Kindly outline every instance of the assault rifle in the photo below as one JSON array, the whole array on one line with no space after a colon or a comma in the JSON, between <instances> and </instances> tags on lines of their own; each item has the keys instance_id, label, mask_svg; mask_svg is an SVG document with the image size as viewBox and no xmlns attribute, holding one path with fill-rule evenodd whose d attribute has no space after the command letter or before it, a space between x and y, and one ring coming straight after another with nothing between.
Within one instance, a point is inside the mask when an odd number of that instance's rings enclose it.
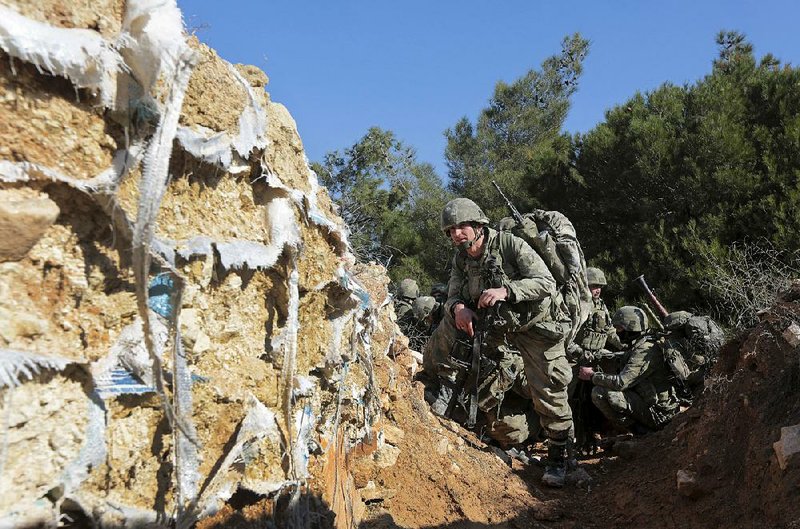
<instances>
[{"instance_id":1,"label":"assault rifle","mask_svg":"<svg viewBox=\"0 0 800 529\"><path fill-rule=\"evenodd\" d=\"M467 414L466 426L470 428L474 427L477 419L478 399L478 392L482 374L486 375L495 369L496 363L482 353L486 343L486 336L487 332L482 322L478 321L476 325L475 333L472 339L467 338L463 332L459 331L459 336L454 343L449 356L449 361L458 371L454 386L454 390L445 412L446 417L452 418L457 405L461 406Z\"/></svg>"},{"instance_id":2,"label":"assault rifle","mask_svg":"<svg viewBox=\"0 0 800 529\"><path fill-rule=\"evenodd\" d=\"M457 403L461 404L467 412L466 427L471 428L476 425L481 374L488 374L493 368L494 362L490 360L483 354L482 350L485 345L488 332L493 326L501 326L505 324L505 320L498 314L499 303L494 306L483 308L477 310L477 319L474 323L474 335L470 343L457 339L451 350L450 362L458 368L458 372L453 393L445 413L446 417L451 417ZM488 255L483 275L484 284L491 288L497 288L503 285L503 272L499 268L493 255ZM469 361L457 353L464 349L470 350ZM459 345L467 346L460 349Z\"/></svg>"},{"instance_id":3,"label":"assault rifle","mask_svg":"<svg viewBox=\"0 0 800 529\"><path fill-rule=\"evenodd\" d=\"M505 202L511 213L511 215L515 222L519 225L523 225L523 217L512 203L503 192L497 183L493 179L492 184L497 190L500 195Z\"/></svg>"}]
</instances>

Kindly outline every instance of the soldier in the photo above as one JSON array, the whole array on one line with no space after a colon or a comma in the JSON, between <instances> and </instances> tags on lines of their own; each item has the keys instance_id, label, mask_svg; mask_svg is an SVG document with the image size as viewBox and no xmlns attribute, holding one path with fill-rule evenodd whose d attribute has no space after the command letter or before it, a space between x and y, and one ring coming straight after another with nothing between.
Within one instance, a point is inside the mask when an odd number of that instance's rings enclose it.
<instances>
[{"instance_id":1,"label":"soldier","mask_svg":"<svg viewBox=\"0 0 800 529\"><path fill-rule=\"evenodd\" d=\"M595 365L600 361L598 352L604 349L618 351L624 348L618 337L606 305L601 297L602 289L607 283L604 273L599 268L587 267L586 272L588 287L592 295L591 306L588 318L579 329L574 342L570 343L567 349L569 361L573 371L573 380L569 388L570 402L573 412L575 427L576 444L582 452L591 453L596 449L592 432L598 428L597 418L601 416L591 402L592 384L577 377L579 365Z\"/></svg>"},{"instance_id":2,"label":"soldier","mask_svg":"<svg viewBox=\"0 0 800 529\"><path fill-rule=\"evenodd\" d=\"M548 440L548 454L542 481L545 485L559 487L565 484L567 445L572 443L573 429L572 416L567 400L567 388L572 376L564 347L564 340L569 327L569 318L561 311L554 278L538 254L521 239L507 232L498 232L488 226L489 220L480 208L468 198L458 198L449 202L442 212L441 227L457 248L448 285L448 299L445 305L445 318L451 317L457 329L471 337L491 319L495 326L487 330L488 336L497 343L507 340L520 351L529 390L542 427Z\"/></svg>"},{"instance_id":3,"label":"soldier","mask_svg":"<svg viewBox=\"0 0 800 529\"><path fill-rule=\"evenodd\" d=\"M569 355L571 362L575 362L582 356L588 356L604 348L614 351L622 349L622 345L611 322L611 316L601 296L602 288L607 285L605 275L599 268L589 267L586 271L588 285L592 296L592 306L588 318L580 328L573 343L569 347Z\"/></svg>"},{"instance_id":4,"label":"soldier","mask_svg":"<svg viewBox=\"0 0 800 529\"><path fill-rule=\"evenodd\" d=\"M438 302L433 296L420 296L413 301L412 306L412 310L417 326L426 336L430 336L433 331L442 319L443 303Z\"/></svg>"},{"instance_id":5,"label":"soldier","mask_svg":"<svg viewBox=\"0 0 800 529\"><path fill-rule=\"evenodd\" d=\"M419 288L415 280L408 278L402 280L398 286L394 302L395 306L395 310L397 317L397 323L403 328L410 323L413 318L412 303L419 295Z\"/></svg>"},{"instance_id":6,"label":"soldier","mask_svg":"<svg viewBox=\"0 0 800 529\"><path fill-rule=\"evenodd\" d=\"M430 295L435 298L436 301L443 304L447 299L447 284L441 283L437 283L432 285Z\"/></svg>"},{"instance_id":7,"label":"soldier","mask_svg":"<svg viewBox=\"0 0 800 529\"><path fill-rule=\"evenodd\" d=\"M626 362L619 374L608 374L594 371L592 367L580 367L578 376L583 380L590 381L595 385L591 395L592 401L603 414L617 426L637 434L641 434L662 428L679 410L678 396L672 381L672 373L664 359L664 344L646 333L648 326L647 316L641 308L625 305L615 313L612 320L621 341L626 347Z\"/></svg>"}]
</instances>

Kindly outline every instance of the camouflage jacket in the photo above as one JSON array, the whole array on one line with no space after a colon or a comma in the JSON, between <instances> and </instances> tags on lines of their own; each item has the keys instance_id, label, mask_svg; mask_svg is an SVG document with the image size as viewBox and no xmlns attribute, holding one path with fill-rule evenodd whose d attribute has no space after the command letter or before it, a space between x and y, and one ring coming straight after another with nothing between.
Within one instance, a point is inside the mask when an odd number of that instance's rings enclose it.
<instances>
[{"instance_id":1,"label":"camouflage jacket","mask_svg":"<svg viewBox=\"0 0 800 529\"><path fill-rule=\"evenodd\" d=\"M531 314L543 314L550 310L551 298L556 294L556 282L540 256L524 241L508 232L498 232L490 228L486 228L486 245L480 257L476 259L469 257L465 250L458 250L453 257L453 264L448 285L448 298L444 309L451 314L455 304L460 302L474 309L482 292L492 286L487 283L487 270L493 263L502 270L502 282L508 293L507 302L514 306L527 302L524 310Z\"/></svg>"},{"instance_id":2,"label":"camouflage jacket","mask_svg":"<svg viewBox=\"0 0 800 529\"><path fill-rule=\"evenodd\" d=\"M580 346L581 351L596 351L603 348L607 348L613 350L622 350L623 346L618 337L616 331L611 322L611 317L605 303L601 298L596 299L592 299L592 307L588 317L578 332L574 343Z\"/></svg>"},{"instance_id":3,"label":"camouflage jacket","mask_svg":"<svg viewBox=\"0 0 800 529\"><path fill-rule=\"evenodd\" d=\"M678 406L677 393L672 381L672 373L664 361L663 342L654 340L651 336L645 336L632 344L627 354L626 362L619 374L612 374L597 372L592 376L592 384L617 391L632 391L639 395L648 406L657 406L663 410L671 410Z\"/></svg>"},{"instance_id":4,"label":"camouflage jacket","mask_svg":"<svg viewBox=\"0 0 800 529\"><path fill-rule=\"evenodd\" d=\"M402 324L405 323L409 323L415 318L413 317L412 304L404 298L399 298L394 301L395 308L395 312L397 317L397 322Z\"/></svg>"}]
</instances>

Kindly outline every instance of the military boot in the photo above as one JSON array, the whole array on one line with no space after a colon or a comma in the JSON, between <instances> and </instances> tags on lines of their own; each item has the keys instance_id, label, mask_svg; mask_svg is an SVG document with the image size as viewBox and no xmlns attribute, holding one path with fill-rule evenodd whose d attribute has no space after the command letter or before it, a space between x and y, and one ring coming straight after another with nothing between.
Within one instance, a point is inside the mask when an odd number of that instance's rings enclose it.
<instances>
[{"instance_id":1,"label":"military boot","mask_svg":"<svg viewBox=\"0 0 800 529\"><path fill-rule=\"evenodd\" d=\"M426 393L425 396L431 407L431 411L435 414L443 417L446 413L454 391L452 387L442 384L436 393Z\"/></svg>"},{"instance_id":2,"label":"military boot","mask_svg":"<svg viewBox=\"0 0 800 529\"><path fill-rule=\"evenodd\" d=\"M566 445L563 441L559 443L549 439L548 444L548 450L547 459L545 462L545 471L540 481L545 485L560 488L564 486L566 478Z\"/></svg>"}]
</instances>

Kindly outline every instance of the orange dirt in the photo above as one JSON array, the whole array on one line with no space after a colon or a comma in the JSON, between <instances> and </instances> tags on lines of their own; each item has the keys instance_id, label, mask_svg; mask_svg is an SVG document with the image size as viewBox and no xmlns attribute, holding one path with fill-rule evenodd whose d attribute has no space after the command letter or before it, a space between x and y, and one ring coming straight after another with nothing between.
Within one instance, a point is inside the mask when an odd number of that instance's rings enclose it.
<instances>
[{"instance_id":1,"label":"orange dirt","mask_svg":"<svg viewBox=\"0 0 800 529\"><path fill-rule=\"evenodd\" d=\"M558 529L653 528L800 528L800 466L796 459L781 471L773 449L783 427L800 423L800 351L785 338L786 329L800 318L800 282L763 317L761 324L725 345L702 396L662 431L631 441L618 442L611 451L580 464L592 478L592 483L555 490L540 487L541 468L512 460L510 467L474 436L450 421L432 416L423 398L422 388L402 366L409 364L405 350L388 365L376 365L380 384L393 387L383 402L385 440L401 449L395 464L383 468L376 464L375 440L351 452L353 484L363 498L355 512L361 512L359 529L436 528L549 528ZM264 500L253 499L253 505L223 513L202 527L261 527L273 522L290 520L274 515ZM314 515L306 519L309 527L331 527L337 520L315 492L321 484L310 483L307 495L315 498ZM681 470L696 476L694 487L678 492L677 475ZM543 455L540 445L533 452Z\"/></svg>"}]
</instances>

